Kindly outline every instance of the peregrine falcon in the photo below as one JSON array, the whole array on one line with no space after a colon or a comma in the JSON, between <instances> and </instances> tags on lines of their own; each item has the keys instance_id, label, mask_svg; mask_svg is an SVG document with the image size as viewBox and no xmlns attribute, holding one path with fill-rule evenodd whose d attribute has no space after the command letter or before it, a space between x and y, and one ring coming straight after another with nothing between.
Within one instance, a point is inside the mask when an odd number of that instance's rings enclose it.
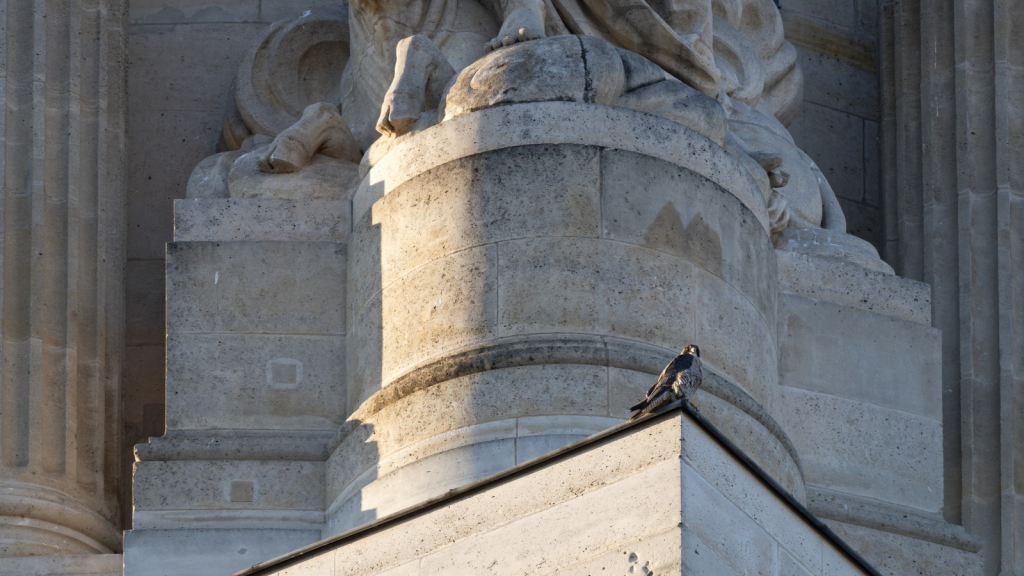
<instances>
[{"instance_id":1,"label":"peregrine falcon","mask_svg":"<svg viewBox=\"0 0 1024 576\"><path fill-rule=\"evenodd\" d=\"M702 384L702 366L699 349L696 345L690 344L685 347L681 354L667 365L655 383L648 391L645 399L629 409L633 411L639 411L630 418L631 422L665 405L682 398L692 402L693 395Z\"/></svg>"}]
</instances>

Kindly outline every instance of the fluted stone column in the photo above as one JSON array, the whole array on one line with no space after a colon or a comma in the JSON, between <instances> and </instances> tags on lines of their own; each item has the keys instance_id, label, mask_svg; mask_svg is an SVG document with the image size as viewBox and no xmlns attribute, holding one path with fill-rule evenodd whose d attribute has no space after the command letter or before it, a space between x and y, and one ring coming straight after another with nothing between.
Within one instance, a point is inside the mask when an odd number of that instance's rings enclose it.
<instances>
[{"instance_id":1,"label":"fluted stone column","mask_svg":"<svg viewBox=\"0 0 1024 576\"><path fill-rule=\"evenodd\" d=\"M883 105L890 122L883 122L883 149L903 151L883 162L887 202L891 207L888 230L891 261L902 275L925 281L932 285L933 324L943 331L943 369L946 488L945 518L984 538L985 575L1024 575L1024 90L1024 4L983 0L923 2L900 0L883 8Z\"/></svg>"},{"instance_id":2,"label":"fluted stone column","mask_svg":"<svg viewBox=\"0 0 1024 576\"><path fill-rule=\"evenodd\" d=\"M2 360L0 371L0 557L112 552L120 548L117 438L120 428L119 400L123 314L123 115L125 83L123 4L120 0L0 0L0 93L4 102L0 146L3 177L0 289Z\"/></svg>"}]
</instances>

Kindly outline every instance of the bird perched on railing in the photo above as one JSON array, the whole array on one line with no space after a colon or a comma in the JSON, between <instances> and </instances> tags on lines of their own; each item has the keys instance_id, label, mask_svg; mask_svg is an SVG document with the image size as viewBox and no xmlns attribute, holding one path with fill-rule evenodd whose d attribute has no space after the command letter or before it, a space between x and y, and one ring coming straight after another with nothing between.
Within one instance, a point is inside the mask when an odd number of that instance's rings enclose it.
<instances>
[{"instance_id":1,"label":"bird perched on railing","mask_svg":"<svg viewBox=\"0 0 1024 576\"><path fill-rule=\"evenodd\" d=\"M655 383L648 391L645 399L630 408L631 411L639 411L629 419L632 421L652 412L663 406L680 399L686 399L693 406L692 399L694 394L702 383L702 367L699 348L695 345L691 344L686 346L682 352L666 366Z\"/></svg>"}]
</instances>

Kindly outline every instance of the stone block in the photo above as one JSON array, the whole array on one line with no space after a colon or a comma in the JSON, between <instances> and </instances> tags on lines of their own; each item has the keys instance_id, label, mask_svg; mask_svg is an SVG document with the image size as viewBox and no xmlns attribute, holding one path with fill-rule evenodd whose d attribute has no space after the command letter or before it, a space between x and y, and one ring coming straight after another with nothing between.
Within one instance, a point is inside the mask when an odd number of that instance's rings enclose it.
<instances>
[{"instance_id":1,"label":"stone block","mask_svg":"<svg viewBox=\"0 0 1024 576\"><path fill-rule=\"evenodd\" d=\"M500 243L498 251L498 322L501 335L566 332L608 335L643 341L672 350L679 350L694 339L696 279L693 265L680 258L627 243L583 238L537 238Z\"/></svg>"},{"instance_id":2,"label":"stone block","mask_svg":"<svg viewBox=\"0 0 1024 576\"><path fill-rule=\"evenodd\" d=\"M359 347L369 353L367 361L372 362L373 348L380 347L380 381L386 382L422 362L495 336L498 311L497 277L498 248L494 245L485 245L457 252L430 262L406 275L404 279L387 287L359 313L354 333L361 340ZM382 322L380 336L361 331L365 315L380 315ZM376 337L381 338L379 345L373 341Z\"/></svg>"},{"instance_id":3,"label":"stone block","mask_svg":"<svg viewBox=\"0 0 1024 576\"><path fill-rule=\"evenodd\" d=\"M678 411L580 445L560 458L535 462L512 476L494 479L469 491L394 517L379 529L354 535L339 547L328 546L308 551L299 564L321 562L324 556L333 556L336 576L351 574L463 574L491 572L506 574L666 574L685 573L725 575L752 574L802 576L821 573L823 566L833 574L862 574L852 561L833 550L831 542L819 532L686 415ZM382 513L370 503L353 499L368 519ZM561 425L567 431L582 425L567 418ZM544 552L557 540L557 552ZM803 556L811 568L795 559Z\"/></svg>"},{"instance_id":4,"label":"stone block","mask_svg":"<svg viewBox=\"0 0 1024 576\"><path fill-rule=\"evenodd\" d=\"M769 413L773 413L777 382L775 332L766 322L765 318L748 298L717 277L702 271L697 274L698 280L698 302L696 308L696 334L693 339L701 348L702 360L748 393ZM661 308L660 312L664 314L672 308Z\"/></svg>"},{"instance_id":5,"label":"stone block","mask_svg":"<svg viewBox=\"0 0 1024 576\"><path fill-rule=\"evenodd\" d=\"M778 266L780 290L786 293L877 313L886 316L927 326L931 326L931 288L928 284L877 271L871 270L855 264L826 258L784 251L776 251Z\"/></svg>"},{"instance_id":6,"label":"stone block","mask_svg":"<svg viewBox=\"0 0 1024 576\"><path fill-rule=\"evenodd\" d=\"M168 337L167 352L168 425L175 429L208 429L223 428L277 430L288 429L311 430L334 430L345 419L344 338L340 336L233 334L173 334Z\"/></svg>"},{"instance_id":7,"label":"stone block","mask_svg":"<svg viewBox=\"0 0 1024 576\"><path fill-rule=\"evenodd\" d=\"M290 552L319 540L320 530L239 529L221 530L194 529L190 530L129 530L124 533L124 576L222 576L243 570L253 565Z\"/></svg>"},{"instance_id":8,"label":"stone block","mask_svg":"<svg viewBox=\"0 0 1024 576\"><path fill-rule=\"evenodd\" d=\"M771 576L775 575L776 542L759 525L703 478L703 470L698 472L685 465L681 467L682 497L682 533L699 539L728 564L736 573L754 576Z\"/></svg>"},{"instance_id":9,"label":"stone block","mask_svg":"<svg viewBox=\"0 0 1024 576\"><path fill-rule=\"evenodd\" d=\"M343 242L347 240L350 227L350 203L343 201L309 200L305 201L285 200L231 199L188 199L175 201L174 241L187 241L324 241Z\"/></svg>"},{"instance_id":10,"label":"stone block","mask_svg":"<svg viewBox=\"0 0 1024 576\"><path fill-rule=\"evenodd\" d=\"M785 295L780 298L779 323L779 379L784 385L823 393L905 412L930 419L940 420L942 407L941 384L940 332L929 326L809 298Z\"/></svg>"},{"instance_id":11,"label":"stone block","mask_svg":"<svg viewBox=\"0 0 1024 576\"><path fill-rule=\"evenodd\" d=\"M353 215L358 220L379 199L410 179L453 160L498 149L541 144L580 144L621 149L659 158L703 175L739 199L767 232L767 211L762 195L749 175L738 161L702 136L681 125L621 107L567 102L543 102L492 108L460 116L425 129L406 139L385 143L379 153L372 149L367 152L369 170L353 198Z\"/></svg>"},{"instance_id":12,"label":"stone block","mask_svg":"<svg viewBox=\"0 0 1024 576\"><path fill-rule=\"evenodd\" d=\"M557 539L559 546L558 556L549 561L558 564L549 568L555 572L560 565L573 565L600 550L621 546L640 539L662 533L679 522L677 491L651 493L645 487L674 484L679 468L678 462L669 461L605 487L598 492L581 495L558 506L516 520L498 528L455 543L442 551L425 556L421 563L421 575L481 573L489 566L501 566L503 572L512 573L532 572L536 569L538 560L535 553ZM637 515L635 510L645 510L647 514ZM655 567L655 572L668 567Z\"/></svg>"},{"instance_id":13,"label":"stone block","mask_svg":"<svg viewBox=\"0 0 1024 576\"><path fill-rule=\"evenodd\" d=\"M942 421L861 401L841 398L832 395L782 386L779 406L780 420L799 452L806 483L935 513L943 506Z\"/></svg>"},{"instance_id":14,"label":"stone block","mask_svg":"<svg viewBox=\"0 0 1024 576\"><path fill-rule=\"evenodd\" d=\"M455 160L418 175L397 188L373 206L373 218L380 232L379 281L384 288L399 280L413 268L458 250L508 239L543 236L598 236L600 224L600 151L595 147L571 145L537 145L502 149ZM365 288L354 293L356 303L361 303L371 296Z\"/></svg>"},{"instance_id":15,"label":"stone block","mask_svg":"<svg viewBox=\"0 0 1024 576\"><path fill-rule=\"evenodd\" d=\"M765 496L762 480L746 468L738 465L736 458L717 447L715 440L686 423L683 430L682 456L684 463L694 470L718 493L756 523L777 542L780 549L784 548L806 566L818 566L822 556L822 542L821 535L795 514L781 498ZM724 548L719 548L719 553L730 562L728 542ZM687 477L684 469L684 487Z\"/></svg>"},{"instance_id":16,"label":"stone block","mask_svg":"<svg viewBox=\"0 0 1024 576\"><path fill-rule=\"evenodd\" d=\"M155 511L214 510L300 510L322 512L324 499L324 466L322 462L225 460L221 461L199 461L135 462L135 489L133 493L133 505L135 513Z\"/></svg>"},{"instance_id":17,"label":"stone block","mask_svg":"<svg viewBox=\"0 0 1024 576\"><path fill-rule=\"evenodd\" d=\"M568 500L649 470L668 459L678 467L678 423L667 422L659 424L614 446L596 446L565 462L565 468L547 469L531 475L529 480L530 490L524 490L513 484L500 484L487 491L487 504L479 507L473 501L460 501L439 509L437 514L415 519L400 531L386 531L370 537L365 544L360 544L361 554L354 554L349 551L339 551L339 568L344 567L345 574L375 573L389 567L401 565L450 543L506 525L510 520L536 514Z\"/></svg>"},{"instance_id":18,"label":"stone block","mask_svg":"<svg viewBox=\"0 0 1024 576\"><path fill-rule=\"evenodd\" d=\"M309 243L291 242L190 242L168 244L167 269L168 318L167 334L215 333L344 334L345 275L345 245L328 242Z\"/></svg>"},{"instance_id":19,"label":"stone block","mask_svg":"<svg viewBox=\"0 0 1024 576\"><path fill-rule=\"evenodd\" d=\"M603 150L601 159L602 237L636 244L682 258L723 279L756 303L758 309L769 321L774 316L776 275L768 236L758 222L736 197L706 177L661 159L622 150Z\"/></svg>"}]
</instances>

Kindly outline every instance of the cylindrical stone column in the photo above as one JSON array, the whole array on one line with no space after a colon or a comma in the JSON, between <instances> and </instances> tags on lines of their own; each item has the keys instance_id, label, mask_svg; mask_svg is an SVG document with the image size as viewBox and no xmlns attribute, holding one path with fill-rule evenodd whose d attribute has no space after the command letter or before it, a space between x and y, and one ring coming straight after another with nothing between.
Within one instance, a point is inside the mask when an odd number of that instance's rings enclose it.
<instances>
[{"instance_id":1,"label":"cylindrical stone column","mask_svg":"<svg viewBox=\"0 0 1024 576\"><path fill-rule=\"evenodd\" d=\"M349 273L349 406L355 410L341 433L328 470L328 534L342 531L508 468L623 421L666 363L691 341L700 345L707 368L704 388L695 401L787 487L802 496L803 486L794 451L771 415L777 392L775 315L777 274L764 203L748 173L719 146L682 126L627 109L576 103L542 103L501 107L460 116L370 153L373 164L355 197Z\"/></svg>"},{"instance_id":2,"label":"cylindrical stone column","mask_svg":"<svg viewBox=\"0 0 1024 576\"><path fill-rule=\"evenodd\" d=\"M120 547L118 492L118 445L123 306L123 107L124 81L122 5L116 0L55 1L7 0L1 13L5 61L0 70L5 111L0 155L3 159L2 234L0 293L2 299L0 393L0 557L113 552Z\"/></svg>"}]
</instances>

